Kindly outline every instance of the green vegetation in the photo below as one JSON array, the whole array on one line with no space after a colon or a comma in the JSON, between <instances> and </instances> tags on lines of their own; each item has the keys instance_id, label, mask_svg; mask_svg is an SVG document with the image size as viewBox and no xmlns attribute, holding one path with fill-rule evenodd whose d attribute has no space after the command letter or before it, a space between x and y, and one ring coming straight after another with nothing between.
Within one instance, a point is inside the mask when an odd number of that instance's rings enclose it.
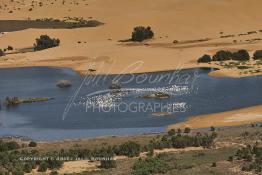
<instances>
[{"instance_id":1,"label":"green vegetation","mask_svg":"<svg viewBox=\"0 0 262 175\"><path fill-rule=\"evenodd\" d=\"M142 42L144 40L153 38L154 34L152 30L151 31L151 27L147 26L149 27L137 26L139 27L135 27L132 33L132 35L131 40L134 41Z\"/></svg>"},{"instance_id":2,"label":"green vegetation","mask_svg":"<svg viewBox=\"0 0 262 175\"><path fill-rule=\"evenodd\" d=\"M210 135L201 133L199 132L195 134L189 135L188 133L190 132L190 128L186 129L185 130L185 134L181 134L181 130L173 131L175 130L173 130L166 135L164 135L159 139L153 138L150 142L145 148L145 150L149 151L149 150L153 149L157 149L172 148L170 147L177 148L195 147L199 147L201 146L207 148L209 148L213 146L214 140L216 138L216 134L214 132Z\"/></svg>"},{"instance_id":3,"label":"green vegetation","mask_svg":"<svg viewBox=\"0 0 262 175\"><path fill-rule=\"evenodd\" d=\"M17 143L13 141L7 142L3 142L1 139L0 142L0 152L3 152L13 150L20 148L20 145Z\"/></svg>"},{"instance_id":4,"label":"green vegetation","mask_svg":"<svg viewBox=\"0 0 262 175\"><path fill-rule=\"evenodd\" d=\"M134 163L133 170L132 174L135 175L143 175L160 174L166 173L170 168L168 164L165 160L163 160L161 155L159 155L155 157L147 157L146 159L142 160L141 158L136 162Z\"/></svg>"},{"instance_id":5,"label":"green vegetation","mask_svg":"<svg viewBox=\"0 0 262 175\"><path fill-rule=\"evenodd\" d=\"M212 60L210 55L205 55L207 54L204 55L198 59L198 63L205 63L213 61Z\"/></svg>"},{"instance_id":6,"label":"green vegetation","mask_svg":"<svg viewBox=\"0 0 262 175\"><path fill-rule=\"evenodd\" d=\"M262 60L262 50L259 50L255 51L255 52L253 56L254 60L258 60L258 59Z\"/></svg>"},{"instance_id":7,"label":"green vegetation","mask_svg":"<svg viewBox=\"0 0 262 175\"><path fill-rule=\"evenodd\" d=\"M116 152L118 156L119 155L124 155L130 157L132 157L139 156L139 155L141 151L141 146L137 143L132 141L128 141L130 142L127 142L123 144L120 145Z\"/></svg>"},{"instance_id":8,"label":"green vegetation","mask_svg":"<svg viewBox=\"0 0 262 175\"><path fill-rule=\"evenodd\" d=\"M245 60L249 60L250 59L249 52L248 54L247 50L241 49L243 50L240 50L236 52L235 51L232 55L232 59L235 60L241 60L239 61L243 60L241 61Z\"/></svg>"},{"instance_id":9,"label":"green vegetation","mask_svg":"<svg viewBox=\"0 0 262 175\"><path fill-rule=\"evenodd\" d=\"M234 52L232 53L233 52L223 50L217 51L215 55L213 55L212 60L210 60L210 56L209 55L205 55L199 58L198 61L199 63L204 62L217 61L221 61L219 62L223 61L232 60L242 61L246 61L250 59L249 53L247 52L248 51L243 49L236 52Z\"/></svg>"},{"instance_id":10,"label":"green vegetation","mask_svg":"<svg viewBox=\"0 0 262 175\"><path fill-rule=\"evenodd\" d=\"M232 53L229 51L219 50L221 51L216 52L216 54L214 55L212 60L215 61L221 61L230 60L232 57Z\"/></svg>"},{"instance_id":11,"label":"green vegetation","mask_svg":"<svg viewBox=\"0 0 262 175\"><path fill-rule=\"evenodd\" d=\"M37 147L37 143L33 141L31 141L28 146L31 147Z\"/></svg>"},{"instance_id":12,"label":"green vegetation","mask_svg":"<svg viewBox=\"0 0 262 175\"><path fill-rule=\"evenodd\" d=\"M36 40L36 43L34 45L34 50L37 51L46 49L59 46L60 42L60 40L58 39L52 39L47 35L41 35L39 39L38 37Z\"/></svg>"},{"instance_id":13,"label":"green vegetation","mask_svg":"<svg viewBox=\"0 0 262 175\"><path fill-rule=\"evenodd\" d=\"M248 146L238 150L236 154L236 158L239 160L243 160L245 161L242 167L242 170L245 171L254 171L257 173L261 173L262 171L262 147L255 145L254 146L248 145Z\"/></svg>"},{"instance_id":14,"label":"green vegetation","mask_svg":"<svg viewBox=\"0 0 262 175\"><path fill-rule=\"evenodd\" d=\"M38 168L38 172L46 172L47 168L48 168L48 164L45 162L41 162Z\"/></svg>"},{"instance_id":15,"label":"green vegetation","mask_svg":"<svg viewBox=\"0 0 262 175\"><path fill-rule=\"evenodd\" d=\"M7 50L13 50L13 47L9 45L7 48Z\"/></svg>"},{"instance_id":16,"label":"green vegetation","mask_svg":"<svg viewBox=\"0 0 262 175\"><path fill-rule=\"evenodd\" d=\"M96 160L100 161L100 170L96 171L79 173L79 175L84 175L97 174L102 175L115 174L132 174L136 175L145 174L165 174L169 175L178 174L189 175L193 174L200 175L204 174L209 175L217 174L224 175L232 174L231 169L237 166L241 166L242 170L256 172L260 171L261 163L262 147L257 145L253 146L241 147L244 143L239 141L244 140L247 144L250 140L254 142L261 139L261 129L260 125L254 124L244 128L225 129L225 132L218 128L216 133L214 127L210 127L210 131L202 132L195 132L195 130L185 133L184 131L190 129L173 129L164 134L141 136L141 138L148 138L146 142L139 142L140 136L134 137L128 137L123 140L123 137L110 137L107 141L103 139L91 140L85 143L85 145L81 145L82 141L80 141L73 146L71 141L67 147L52 148L47 147L43 150L36 148L27 148L25 144L19 144L15 142L5 141L0 141L0 172L16 174L22 174L27 173L34 169L40 172L44 172L48 169L55 174L58 169L62 166L64 161L71 161L80 159L91 160ZM204 149L192 151L182 150L178 152L159 153L160 149L171 148L176 148L197 147L201 146L205 148L213 148L215 137L217 143L235 143L231 146L221 147L217 145L216 149ZM31 160L20 161L20 157L70 157L70 160L61 160L53 159L39 160L35 161ZM125 159L114 159L114 155L124 155L133 158ZM43 147L41 142L39 148ZM141 155L141 158L136 156ZM219 135L217 138L217 131ZM235 140L231 139L238 138Z\"/></svg>"},{"instance_id":17,"label":"green vegetation","mask_svg":"<svg viewBox=\"0 0 262 175\"><path fill-rule=\"evenodd\" d=\"M191 129L188 127L187 126L184 130L184 133L190 133Z\"/></svg>"},{"instance_id":18,"label":"green vegetation","mask_svg":"<svg viewBox=\"0 0 262 175\"><path fill-rule=\"evenodd\" d=\"M48 101L54 99L52 98L46 97L36 98L32 98L20 99L17 97L6 97L5 101L4 102L4 103L7 107L14 106L24 103L30 103L39 102L43 102Z\"/></svg>"}]
</instances>

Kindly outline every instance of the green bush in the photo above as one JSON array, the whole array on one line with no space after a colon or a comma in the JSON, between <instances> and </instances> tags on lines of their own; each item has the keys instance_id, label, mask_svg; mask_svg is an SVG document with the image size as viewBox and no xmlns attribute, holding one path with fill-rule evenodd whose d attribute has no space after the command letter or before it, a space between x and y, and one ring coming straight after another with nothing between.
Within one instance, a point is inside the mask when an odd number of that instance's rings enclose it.
<instances>
[{"instance_id":1,"label":"green bush","mask_svg":"<svg viewBox=\"0 0 262 175\"><path fill-rule=\"evenodd\" d=\"M207 54L204 55L198 59L198 63L205 63L213 61L212 60L211 56L209 55L205 55Z\"/></svg>"},{"instance_id":2,"label":"green bush","mask_svg":"<svg viewBox=\"0 0 262 175\"><path fill-rule=\"evenodd\" d=\"M13 50L13 47L9 45L7 48L7 50Z\"/></svg>"},{"instance_id":3,"label":"green bush","mask_svg":"<svg viewBox=\"0 0 262 175\"><path fill-rule=\"evenodd\" d=\"M139 155L141 151L141 147L138 143L131 141L124 143L123 144L119 146L117 153L119 155L124 155L130 157L132 157L139 156Z\"/></svg>"},{"instance_id":4,"label":"green bush","mask_svg":"<svg viewBox=\"0 0 262 175\"><path fill-rule=\"evenodd\" d=\"M36 40L36 43L34 45L34 50L37 51L46 49L59 46L60 42L60 40L58 39L52 39L47 35L41 35L39 39L38 37Z\"/></svg>"},{"instance_id":5,"label":"green bush","mask_svg":"<svg viewBox=\"0 0 262 175\"><path fill-rule=\"evenodd\" d=\"M46 172L48 167L48 164L45 162L41 162L38 168L38 172Z\"/></svg>"},{"instance_id":6,"label":"green bush","mask_svg":"<svg viewBox=\"0 0 262 175\"><path fill-rule=\"evenodd\" d=\"M190 133L191 129L188 127L187 126L184 130L184 133Z\"/></svg>"},{"instance_id":7,"label":"green bush","mask_svg":"<svg viewBox=\"0 0 262 175\"><path fill-rule=\"evenodd\" d=\"M136 162L134 163L133 170L132 174L135 175L144 175L159 174L163 174L167 172L170 168L166 161L162 159L158 156L156 157L148 157L144 160L141 159L141 158Z\"/></svg>"},{"instance_id":8,"label":"green bush","mask_svg":"<svg viewBox=\"0 0 262 175\"><path fill-rule=\"evenodd\" d=\"M132 37L131 39L132 41L136 41L140 42L144 40L153 38L154 34L152 30L151 31L151 27L147 26L149 27L137 26L139 27L135 27L132 33Z\"/></svg>"},{"instance_id":9,"label":"green bush","mask_svg":"<svg viewBox=\"0 0 262 175\"><path fill-rule=\"evenodd\" d=\"M255 60L260 59L262 59L262 50L257 50L257 52L256 50L253 56L253 57Z\"/></svg>"},{"instance_id":10,"label":"green bush","mask_svg":"<svg viewBox=\"0 0 262 175\"><path fill-rule=\"evenodd\" d=\"M213 162L211 166L212 167L217 167L217 166L216 162Z\"/></svg>"},{"instance_id":11,"label":"green bush","mask_svg":"<svg viewBox=\"0 0 262 175\"><path fill-rule=\"evenodd\" d=\"M21 148L20 147L20 146L17 142L13 141L8 142L6 143L7 145L8 150L13 150Z\"/></svg>"},{"instance_id":12,"label":"green bush","mask_svg":"<svg viewBox=\"0 0 262 175\"><path fill-rule=\"evenodd\" d=\"M23 172L24 171L26 173L30 173L32 170L32 165L28 163L27 162L24 166Z\"/></svg>"},{"instance_id":13,"label":"green bush","mask_svg":"<svg viewBox=\"0 0 262 175\"><path fill-rule=\"evenodd\" d=\"M240 50L236 52L235 51L232 55L232 59L234 60L238 60L240 61L249 60L250 59L249 52L248 54L247 50L241 49L243 50Z\"/></svg>"},{"instance_id":14,"label":"green bush","mask_svg":"<svg viewBox=\"0 0 262 175\"><path fill-rule=\"evenodd\" d=\"M31 141L28 146L31 147L36 147L37 145L37 143L33 141Z\"/></svg>"},{"instance_id":15,"label":"green bush","mask_svg":"<svg viewBox=\"0 0 262 175\"><path fill-rule=\"evenodd\" d=\"M100 163L100 168L110 169L111 168L116 168L116 161L114 160L101 160Z\"/></svg>"},{"instance_id":16,"label":"green bush","mask_svg":"<svg viewBox=\"0 0 262 175\"><path fill-rule=\"evenodd\" d=\"M221 51L216 52L216 53L213 57L213 61L221 61L230 60L232 57L232 53L229 51L219 50Z\"/></svg>"}]
</instances>

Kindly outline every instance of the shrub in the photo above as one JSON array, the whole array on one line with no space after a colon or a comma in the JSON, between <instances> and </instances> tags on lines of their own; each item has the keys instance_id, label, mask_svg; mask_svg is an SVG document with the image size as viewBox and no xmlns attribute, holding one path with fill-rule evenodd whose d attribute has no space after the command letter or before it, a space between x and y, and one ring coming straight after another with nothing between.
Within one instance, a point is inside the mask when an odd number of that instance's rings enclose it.
<instances>
[{"instance_id":1,"label":"shrub","mask_svg":"<svg viewBox=\"0 0 262 175\"><path fill-rule=\"evenodd\" d=\"M211 130L212 132L216 130L214 126L211 126L210 128L210 132Z\"/></svg>"},{"instance_id":2,"label":"shrub","mask_svg":"<svg viewBox=\"0 0 262 175\"><path fill-rule=\"evenodd\" d=\"M257 52L256 50L253 56L253 57L255 60L260 59L262 59L262 50L257 50Z\"/></svg>"},{"instance_id":3,"label":"shrub","mask_svg":"<svg viewBox=\"0 0 262 175\"><path fill-rule=\"evenodd\" d=\"M234 160L233 156L229 156L228 160L229 162L233 162Z\"/></svg>"},{"instance_id":4,"label":"shrub","mask_svg":"<svg viewBox=\"0 0 262 175\"><path fill-rule=\"evenodd\" d=\"M184 133L190 133L191 129L188 127L187 126L184 130Z\"/></svg>"},{"instance_id":5,"label":"shrub","mask_svg":"<svg viewBox=\"0 0 262 175\"><path fill-rule=\"evenodd\" d=\"M38 172L46 172L47 168L48 168L48 164L45 162L41 162L38 168Z\"/></svg>"},{"instance_id":6,"label":"shrub","mask_svg":"<svg viewBox=\"0 0 262 175\"><path fill-rule=\"evenodd\" d=\"M24 166L23 172L24 171L26 173L30 173L32 170L32 165L28 163L27 162Z\"/></svg>"},{"instance_id":7,"label":"shrub","mask_svg":"<svg viewBox=\"0 0 262 175\"><path fill-rule=\"evenodd\" d=\"M168 164L159 156L155 157L148 157L144 160L140 159L136 162L134 163L133 170L132 174L135 175L144 175L159 174L163 174L167 172L170 168Z\"/></svg>"},{"instance_id":8,"label":"shrub","mask_svg":"<svg viewBox=\"0 0 262 175\"><path fill-rule=\"evenodd\" d=\"M47 35L41 35L39 39L38 37L36 40L36 43L34 45L34 50L37 51L46 49L59 46L60 42L60 40L58 39L52 39Z\"/></svg>"},{"instance_id":9,"label":"shrub","mask_svg":"<svg viewBox=\"0 0 262 175\"><path fill-rule=\"evenodd\" d=\"M213 61L221 61L230 60L232 57L232 53L229 51L219 50L221 51L216 52L216 53L213 57Z\"/></svg>"},{"instance_id":10,"label":"shrub","mask_svg":"<svg viewBox=\"0 0 262 175\"><path fill-rule=\"evenodd\" d=\"M200 63L205 63L213 61L212 60L210 55L205 55L207 54L203 55L203 56L199 58L197 62Z\"/></svg>"},{"instance_id":11,"label":"shrub","mask_svg":"<svg viewBox=\"0 0 262 175\"><path fill-rule=\"evenodd\" d=\"M118 154L121 155L125 155L129 157L132 157L139 156L139 155L141 151L141 146L137 143L132 141L128 141L130 142L127 142L119 146L118 150Z\"/></svg>"},{"instance_id":12,"label":"shrub","mask_svg":"<svg viewBox=\"0 0 262 175\"><path fill-rule=\"evenodd\" d=\"M131 39L132 41L136 41L140 42L144 40L153 38L154 34L152 30L151 31L151 27L147 26L149 27L137 26L139 27L135 27L132 33L132 37Z\"/></svg>"},{"instance_id":13,"label":"shrub","mask_svg":"<svg viewBox=\"0 0 262 175\"><path fill-rule=\"evenodd\" d=\"M5 55L4 51L1 49L0 50L0 57Z\"/></svg>"},{"instance_id":14,"label":"shrub","mask_svg":"<svg viewBox=\"0 0 262 175\"><path fill-rule=\"evenodd\" d=\"M175 129L172 129L168 131L168 135L171 136L175 135L176 133Z\"/></svg>"},{"instance_id":15,"label":"shrub","mask_svg":"<svg viewBox=\"0 0 262 175\"><path fill-rule=\"evenodd\" d=\"M9 45L7 48L7 50L13 50L13 47Z\"/></svg>"},{"instance_id":16,"label":"shrub","mask_svg":"<svg viewBox=\"0 0 262 175\"><path fill-rule=\"evenodd\" d=\"M243 49L241 50L240 50L236 52L235 51L232 55L232 59L235 60L241 60L239 61L248 60L250 59L249 53L245 50Z\"/></svg>"},{"instance_id":17,"label":"shrub","mask_svg":"<svg viewBox=\"0 0 262 175\"><path fill-rule=\"evenodd\" d=\"M111 168L116 168L116 161L114 160L104 160L100 161L100 168L110 169Z\"/></svg>"},{"instance_id":18,"label":"shrub","mask_svg":"<svg viewBox=\"0 0 262 175\"><path fill-rule=\"evenodd\" d=\"M55 160L57 159L52 160L50 158L47 162L47 167L50 169L57 169L61 168L64 162L63 161Z\"/></svg>"},{"instance_id":19,"label":"shrub","mask_svg":"<svg viewBox=\"0 0 262 175\"><path fill-rule=\"evenodd\" d=\"M211 166L212 167L216 167L217 166L216 162L213 162Z\"/></svg>"},{"instance_id":20,"label":"shrub","mask_svg":"<svg viewBox=\"0 0 262 175\"><path fill-rule=\"evenodd\" d=\"M7 144L8 151L9 150L19 149L20 147L18 143L14 141L12 141L10 142L5 143Z\"/></svg>"},{"instance_id":21,"label":"shrub","mask_svg":"<svg viewBox=\"0 0 262 175\"><path fill-rule=\"evenodd\" d=\"M31 147L36 147L37 145L37 143L33 141L31 141L28 146Z\"/></svg>"}]
</instances>

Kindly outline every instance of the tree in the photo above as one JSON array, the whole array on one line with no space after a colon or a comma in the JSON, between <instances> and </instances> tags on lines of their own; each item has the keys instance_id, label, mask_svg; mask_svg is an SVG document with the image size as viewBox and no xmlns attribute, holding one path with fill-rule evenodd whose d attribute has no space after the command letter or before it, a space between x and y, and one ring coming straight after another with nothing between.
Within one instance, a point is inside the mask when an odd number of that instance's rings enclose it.
<instances>
[{"instance_id":1,"label":"tree","mask_svg":"<svg viewBox=\"0 0 262 175\"><path fill-rule=\"evenodd\" d=\"M60 42L60 40L58 39L52 39L47 35L41 35L39 39L38 37L36 40L36 43L34 45L34 50L37 51L46 49L59 46Z\"/></svg>"},{"instance_id":2,"label":"tree","mask_svg":"<svg viewBox=\"0 0 262 175\"><path fill-rule=\"evenodd\" d=\"M176 133L175 129L172 129L168 131L168 135L171 136L175 135Z\"/></svg>"},{"instance_id":3,"label":"tree","mask_svg":"<svg viewBox=\"0 0 262 175\"><path fill-rule=\"evenodd\" d=\"M211 130L212 132L215 131L215 127L213 126L211 126L210 128L210 132Z\"/></svg>"},{"instance_id":4,"label":"tree","mask_svg":"<svg viewBox=\"0 0 262 175\"><path fill-rule=\"evenodd\" d=\"M37 145L37 143L33 141L31 141L28 146L31 147L36 147Z\"/></svg>"},{"instance_id":5,"label":"tree","mask_svg":"<svg viewBox=\"0 0 262 175\"><path fill-rule=\"evenodd\" d=\"M151 27L137 26L139 27L135 27L132 33L132 37L131 40L134 41L142 42L144 40L153 38L154 34L152 30L151 31Z\"/></svg>"},{"instance_id":6,"label":"tree","mask_svg":"<svg viewBox=\"0 0 262 175\"><path fill-rule=\"evenodd\" d=\"M221 61L230 60L232 57L232 53L229 51L219 50L221 51L216 52L216 53L213 57L213 61Z\"/></svg>"},{"instance_id":7,"label":"tree","mask_svg":"<svg viewBox=\"0 0 262 175\"><path fill-rule=\"evenodd\" d=\"M187 126L184 130L184 133L190 133L191 129L188 127Z\"/></svg>"},{"instance_id":8,"label":"tree","mask_svg":"<svg viewBox=\"0 0 262 175\"><path fill-rule=\"evenodd\" d=\"M243 50L240 50L236 52L235 51L232 55L232 59L234 60L238 60L240 61L249 60L250 59L249 52L248 54L247 50L241 49Z\"/></svg>"},{"instance_id":9,"label":"tree","mask_svg":"<svg viewBox=\"0 0 262 175\"><path fill-rule=\"evenodd\" d=\"M129 142L123 143L123 144L119 146L118 150L118 154L121 155L125 155L129 157L132 157L139 156L139 155L141 151L141 147L138 143L131 141L127 141Z\"/></svg>"},{"instance_id":10,"label":"tree","mask_svg":"<svg viewBox=\"0 0 262 175\"><path fill-rule=\"evenodd\" d=\"M258 50L254 52L256 53L253 54L253 57L256 61L258 59L262 59L262 50Z\"/></svg>"},{"instance_id":11,"label":"tree","mask_svg":"<svg viewBox=\"0 0 262 175\"><path fill-rule=\"evenodd\" d=\"M199 58L197 62L200 63L207 63L212 61L212 59L210 55L205 54L204 56L203 54L203 56Z\"/></svg>"}]
</instances>

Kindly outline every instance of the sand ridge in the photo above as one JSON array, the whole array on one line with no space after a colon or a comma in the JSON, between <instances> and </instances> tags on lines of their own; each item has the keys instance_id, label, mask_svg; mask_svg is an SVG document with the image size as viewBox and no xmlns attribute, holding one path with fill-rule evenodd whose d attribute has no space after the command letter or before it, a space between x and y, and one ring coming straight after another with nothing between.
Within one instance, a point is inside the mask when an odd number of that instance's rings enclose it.
<instances>
[{"instance_id":1,"label":"sand ridge","mask_svg":"<svg viewBox=\"0 0 262 175\"><path fill-rule=\"evenodd\" d=\"M95 62L92 67L97 70L97 74L115 74L122 73L123 69L138 61L143 62L143 65L137 69L129 72L148 72L179 69L180 65L184 68L202 67L204 66L221 68L224 76L232 76L237 77L253 75L261 75L261 73L250 73L239 75L238 70L228 70L224 71L223 67L211 64L197 64L196 60L205 53L212 54L214 50L225 49L250 49L251 55L254 50L262 48L262 41L253 39L262 38L260 22L262 15L259 8L262 4L261 0L252 0L252 2L244 0L223 0L219 1L203 0L168 0L164 2L160 0L153 1L145 0L140 1L136 0L132 1L124 0L110 0L96 1L94 0L79 2L68 0L62 5L62 1L46 0L41 1L44 6L34 5L32 11L27 10L32 2L28 0L24 0L20 3L3 0L2 5L7 4L6 10L0 10L0 19L35 19L44 18L63 19L68 16L73 17L82 17L85 19L95 19L104 22L105 25L92 28L68 29L29 29L21 31L6 33L0 37L0 48L4 48L10 45L17 49L28 47L32 47L36 38L42 34L46 34L61 40L61 46L43 51L13 54L5 56L0 62L0 67L54 66L57 67L68 67L73 69L80 73L85 73L90 66L90 59L81 60L76 57L97 58L104 56L110 58L110 61L103 61ZM129 39L133 28L139 25L151 26L155 34L154 39L140 43L120 43L119 40ZM258 31L249 35L238 35L250 31ZM235 35L231 37L220 38L229 35ZM173 43L174 40L180 41L177 43ZM10 14L9 10L14 10Z\"/></svg>"}]
</instances>

